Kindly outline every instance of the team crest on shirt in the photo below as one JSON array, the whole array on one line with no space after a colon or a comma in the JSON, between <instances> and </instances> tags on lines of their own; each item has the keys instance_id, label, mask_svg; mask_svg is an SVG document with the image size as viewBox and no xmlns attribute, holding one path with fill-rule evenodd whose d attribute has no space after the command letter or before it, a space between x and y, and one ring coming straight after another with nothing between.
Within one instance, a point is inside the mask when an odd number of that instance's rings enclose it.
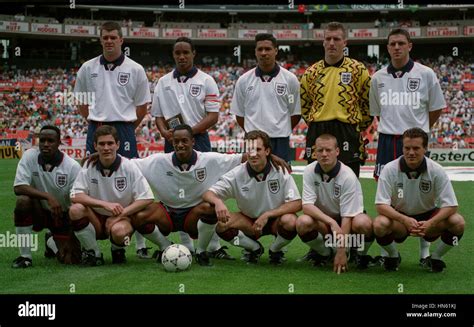
<instances>
[{"instance_id":1,"label":"team crest on shirt","mask_svg":"<svg viewBox=\"0 0 474 327\"><path fill-rule=\"evenodd\" d=\"M421 79L419 78L408 78L407 85L408 90L412 92L417 91L419 88L421 81Z\"/></svg>"},{"instance_id":2,"label":"team crest on shirt","mask_svg":"<svg viewBox=\"0 0 474 327\"><path fill-rule=\"evenodd\" d=\"M127 182L125 177L118 177L116 178L115 179L115 188L119 191L121 192L125 190L127 186Z\"/></svg>"},{"instance_id":3,"label":"team crest on shirt","mask_svg":"<svg viewBox=\"0 0 474 327\"><path fill-rule=\"evenodd\" d=\"M334 184L334 188L333 193L334 191L334 197L337 199L339 199L341 194L341 185L340 185L336 183Z\"/></svg>"},{"instance_id":4,"label":"team crest on shirt","mask_svg":"<svg viewBox=\"0 0 474 327\"><path fill-rule=\"evenodd\" d=\"M268 185L270 192L274 194L278 193L280 189L280 185L278 180L276 179L272 180L270 180L268 181Z\"/></svg>"},{"instance_id":5,"label":"team crest on shirt","mask_svg":"<svg viewBox=\"0 0 474 327\"><path fill-rule=\"evenodd\" d=\"M422 179L421 178L419 186L420 190L424 193L429 193L431 190L431 185L432 185L431 181Z\"/></svg>"},{"instance_id":6,"label":"team crest on shirt","mask_svg":"<svg viewBox=\"0 0 474 327\"><path fill-rule=\"evenodd\" d=\"M352 79L352 73L350 72L342 72L341 75L340 79L342 84L347 85L351 83Z\"/></svg>"},{"instance_id":7,"label":"team crest on shirt","mask_svg":"<svg viewBox=\"0 0 474 327\"><path fill-rule=\"evenodd\" d=\"M128 84L130 77L130 73L119 72L118 77L118 83L122 86L126 86L124 85Z\"/></svg>"},{"instance_id":8,"label":"team crest on shirt","mask_svg":"<svg viewBox=\"0 0 474 327\"><path fill-rule=\"evenodd\" d=\"M191 84L189 89L191 96L196 97L200 95L202 87L202 85L192 84Z\"/></svg>"},{"instance_id":9,"label":"team crest on shirt","mask_svg":"<svg viewBox=\"0 0 474 327\"><path fill-rule=\"evenodd\" d=\"M285 94L287 89L287 84L281 83L275 83L275 90L277 94L277 95L281 96Z\"/></svg>"},{"instance_id":10,"label":"team crest on shirt","mask_svg":"<svg viewBox=\"0 0 474 327\"><path fill-rule=\"evenodd\" d=\"M203 182L206 178L207 177L206 168L200 168L202 169L198 169L194 170L195 177L198 182Z\"/></svg>"},{"instance_id":11,"label":"team crest on shirt","mask_svg":"<svg viewBox=\"0 0 474 327\"><path fill-rule=\"evenodd\" d=\"M55 182L57 187L62 188L66 186L67 184L67 174L56 174L56 177Z\"/></svg>"}]
</instances>

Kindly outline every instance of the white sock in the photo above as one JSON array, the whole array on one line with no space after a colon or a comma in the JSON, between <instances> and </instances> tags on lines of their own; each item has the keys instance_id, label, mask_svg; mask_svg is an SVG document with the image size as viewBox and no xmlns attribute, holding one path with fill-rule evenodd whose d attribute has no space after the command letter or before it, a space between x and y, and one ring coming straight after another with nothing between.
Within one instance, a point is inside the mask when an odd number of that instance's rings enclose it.
<instances>
[{"instance_id":1,"label":"white sock","mask_svg":"<svg viewBox=\"0 0 474 327\"><path fill-rule=\"evenodd\" d=\"M309 241L304 244L306 244L312 249L316 251L318 253L323 256L327 256L331 253L330 249L325 246L325 241L322 234L318 232L318 237L313 240Z\"/></svg>"},{"instance_id":2,"label":"white sock","mask_svg":"<svg viewBox=\"0 0 474 327\"><path fill-rule=\"evenodd\" d=\"M205 223L200 220L199 219L197 223L198 235L198 240L197 244L196 253L198 253L205 252L208 247L209 244L214 235L218 235L215 232L215 228L216 224L209 224Z\"/></svg>"},{"instance_id":3,"label":"white sock","mask_svg":"<svg viewBox=\"0 0 474 327\"><path fill-rule=\"evenodd\" d=\"M136 231L134 234L135 234L136 242L136 250L143 249L141 248L146 248L146 246L145 237L140 233Z\"/></svg>"},{"instance_id":4,"label":"white sock","mask_svg":"<svg viewBox=\"0 0 474 327\"><path fill-rule=\"evenodd\" d=\"M380 252L382 257L388 257L389 255L387 251L381 246L379 247L381 247L381 251Z\"/></svg>"},{"instance_id":5,"label":"white sock","mask_svg":"<svg viewBox=\"0 0 474 327\"><path fill-rule=\"evenodd\" d=\"M447 252L451 250L454 246L447 244L440 239L435 250L432 254L432 259L441 260L441 259Z\"/></svg>"},{"instance_id":6,"label":"white sock","mask_svg":"<svg viewBox=\"0 0 474 327\"><path fill-rule=\"evenodd\" d=\"M430 254L430 247L431 243L422 238L420 238L420 258L425 258L429 256Z\"/></svg>"},{"instance_id":7,"label":"white sock","mask_svg":"<svg viewBox=\"0 0 474 327\"><path fill-rule=\"evenodd\" d=\"M359 250L358 248L357 253L360 255L367 255L369 249L373 242L374 241L366 242L368 241L364 241L364 246L363 250Z\"/></svg>"},{"instance_id":8,"label":"white sock","mask_svg":"<svg viewBox=\"0 0 474 327\"><path fill-rule=\"evenodd\" d=\"M155 225L155 227L152 233L146 234L142 234L136 233L137 237L139 235L147 239L155 244L159 246L160 250L163 250L170 245L171 245L171 243L160 231L157 225ZM137 240L138 242L138 237Z\"/></svg>"},{"instance_id":9,"label":"white sock","mask_svg":"<svg viewBox=\"0 0 474 327\"><path fill-rule=\"evenodd\" d=\"M51 236L47 239L47 243L46 243L49 248L55 253L53 254L57 254L58 250L57 246L54 240L53 236Z\"/></svg>"},{"instance_id":10,"label":"white sock","mask_svg":"<svg viewBox=\"0 0 474 327\"><path fill-rule=\"evenodd\" d=\"M218 250L221 248L220 239L216 232L214 232L207 248L208 253L209 252L213 252Z\"/></svg>"},{"instance_id":11,"label":"white sock","mask_svg":"<svg viewBox=\"0 0 474 327\"><path fill-rule=\"evenodd\" d=\"M98 245L96 238L96 233L95 229L91 223L89 223L86 227L78 231L74 231L74 233L80 242L83 248L87 250L94 250L96 257L100 257L101 256L101 252Z\"/></svg>"},{"instance_id":12,"label":"white sock","mask_svg":"<svg viewBox=\"0 0 474 327\"><path fill-rule=\"evenodd\" d=\"M239 230L237 238L238 238L238 242L235 241L235 239L229 242L232 244L236 246L238 246L250 251L254 251L258 249L260 247L258 243L254 240L245 235L242 231Z\"/></svg>"},{"instance_id":13,"label":"white sock","mask_svg":"<svg viewBox=\"0 0 474 327\"><path fill-rule=\"evenodd\" d=\"M388 256L389 257L394 258L398 258L399 254L398 255L398 250L397 250L395 241L393 241L389 244L381 247L387 252Z\"/></svg>"},{"instance_id":14,"label":"white sock","mask_svg":"<svg viewBox=\"0 0 474 327\"><path fill-rule=\"evenodd\" d=\"M183 231L180 231L178 232L180 237L181 243L182 244L188 248L191 253L195 252L194 248L194 244L192 239L189 235L189 234Z\"/></svg>"},{"instance_id":15,"label":"white sock","mask_svg":"<svg viewBox=\"0 0 474 327\"><path fill-rule=\"evenodd\" d=\"M277 252L281 251L282 248L287 245L292 241L290 240L288 240L282 237L281 235L277 234L277 236L272 244L271 244L269 249L273 252Z\"/></svg>"},{"instance_id":16,"label":"white sock","mask_svg":"<svg viewBox=\"0 0 474 327\"><path fill-rule=\"evenodd\" d=\"M31 235L32 233L33 225L29 225L31 226L22 226L16 227L16 233L18 236L22 234L26 234ZM21 256L27 258L32 259L31 248L31 246L26 246L28 247L19 247L20 255Z\"/></svg>"}]
</instances>

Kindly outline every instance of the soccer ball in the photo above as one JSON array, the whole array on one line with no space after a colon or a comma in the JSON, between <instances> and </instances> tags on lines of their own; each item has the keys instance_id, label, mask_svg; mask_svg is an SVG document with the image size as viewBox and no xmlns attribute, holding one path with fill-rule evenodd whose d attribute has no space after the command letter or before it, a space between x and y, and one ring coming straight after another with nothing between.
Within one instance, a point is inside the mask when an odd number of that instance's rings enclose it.
<instances>
[{"instance_id":1,"label":"soccer ball","mask_svg":"<svg viewBox=\"0 0 474 327\"><path fill-rule=\"evenodd\" d=\"M192 256L188 248L183 245L179 244L172 244L165 249L162 255L162 263L166 271L171 272L183 271L188 269L191 265L192 261Z\"/></svg>"}]
</instances>

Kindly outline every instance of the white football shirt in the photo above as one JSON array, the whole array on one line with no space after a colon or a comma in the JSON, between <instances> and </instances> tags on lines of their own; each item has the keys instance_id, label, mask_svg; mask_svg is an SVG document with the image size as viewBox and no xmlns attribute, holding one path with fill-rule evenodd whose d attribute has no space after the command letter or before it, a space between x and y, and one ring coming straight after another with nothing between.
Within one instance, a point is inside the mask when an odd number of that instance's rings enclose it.
<instances>
[{"instance_id":1,"label":"white football shirt","mask_svg":"<svg viewBox=\"0 0 474 327\"><path fill-rule=\"evenodd\" d=\"M223 175L241 163L242 158L242 154L223 154L211 152L204 152L194 151L196 157L194 162L190 165L189 170L181 170L173 159L174 152L170 153L158 153L142 159L135 159L131 160L136 164L151 186L157 198L167 206L174 208L188 208L193 207L202 202L202 195Z\"/></svg>"},{"instance_id":2,"label":"white football shirt","mask_svg":"<svg viewBox=\"0 0 474 327\"><path fill-rule=\"evenodd\" d=\"M330 173L325 174L316 161L307 166L304 171L303 178L303 205L308 204L313 204L326 214L336 220L339 220L343 217L354 217L363 212L363 195L361 185L358 179L351 168L339 161Z\"/></svg>"},{"instance_id":3,"label":"white football shirt","mask_svg":"<svg viewBox=\"0 0 474 327\"><path fill-rule=\"evenodd\" d=\"M274 71L267 75L257 67L250 70L241 76L237 81L232 99L230 113L244 118L244 128L246 132L257 130L261 130L267 133L271 138L282 137L288 137L291 133L291 116L297 115L301 115L300 94L300 85L296 76L284 68L276 65Z\"/></svg>"},{"instance_id":4,"label":"white football shirt","mask_svg":"<svg viewBox=\"0 0 474 327\"><path fill-rule=\"evenodd\" d=\"M386 164L378 180L375 204L385 204L390 205L398 211L408 215L418 215L430 211L436 207L440 208L458 205L454 191L450 181L442 166L428 158L425 158L427 169L423 172L415 179L410 179L405 172L401 172L400 163L404 156L401 157Z\"/></svg>"},{"instance_id":5,"label":"white football shirt","mask_svg":"<svg viewBox=\"0 0 474 327\"><path fill-rule=\"evenodd\" d=\"M248 163L243 163L222 176L217 183L208 189L224 200L231 198L235 198L239 209L242 213L250 218L255 219L265 212L279 207L284 203L302 199L292 176L286 172L279 171L270 165L264 180L258 181L256 177L252 176L247 167Z\"/></svg>"},{"instance_id":6,"label":"white football shirt","mask_svg":"<svg viewBox=\"0 0 474 327\"><path fill-rule=\"evenodd\" d=\"M56 159L57 164L50 168L50 172L44 169L41 161L39 149L33 148L26 151L23 155L18 165L14 182L14 186L28 185L40 191L52 194L57 201L61 204L63 211L67 211L71 205L70 194L73 184L81 168L79 164L73 159L61 152ZM41 204L44 209L50 210L47 200L41 200Z\"/></svg>"},{"instance_id":7,"label":"white football shirt","mask_svg":"<svg viewBox=\"0 0 474 327\"><path fill-rule=\"evenodd\" d=\"M207 116L207 112L219 112L221 103L219 99L219 91L214 78L193 66L193 69L185 75L180 75L176 69L159 79L154 91L151 111L152 117L162 117L166 120L179 114L181 114L185 124L194 126Z\"/></svg>"},{"instance_id":8,"label":"white football shirt","mask_svg":"<svg viewBox=\"0 0 474 327\"><path fill-rule=\"evenodd\" d=\"M99 161L95 166L91 165L82 168L74 184L71 196L80 193L84 193L93 198L115 203L119 203L125 208L135 201L153 199L153 193L148 183L140 171L130 160L117 154L117 158L111 168L109 176L106 171L102 168ZM93 210L102 215L110 216L113 214L102 208L93 208Z\"/></svg>"},{"instance_id":9,"label":"white football shirt","mask_svg":"<svg viewBox=\"0 0 474 327\"><path fill-rule=\"evenodd\" d=\"M123 54L112 64L108 64L101 55L84 63L79 70L77 76L74 90L77 98L77 92L92 92L96 103L90 104L88 120L103 122L114 122L119 121L128 122L132 122L137 119L136 112L136 107L151 102L151 97L147 77L144 68L133 60Z\"/></svg>"},{"instance_id":10,"label":"white football shirt","mask_svg":"<svg viewBox=\"0 0 474 327\"><path fill-rule=\"evenodd\" d=\"M373 116L379 116L378 132L391 135L402 135L405 130L414 127L421 127L425 132L429 133L429 112L435 111L446 107L446 103L438 80L436 75L432 69L428 67L410 60L404 68L398 72L390 65L379 70L372 77L369 95L370 105L370 114Z\"/></svg>"}]
</instances>

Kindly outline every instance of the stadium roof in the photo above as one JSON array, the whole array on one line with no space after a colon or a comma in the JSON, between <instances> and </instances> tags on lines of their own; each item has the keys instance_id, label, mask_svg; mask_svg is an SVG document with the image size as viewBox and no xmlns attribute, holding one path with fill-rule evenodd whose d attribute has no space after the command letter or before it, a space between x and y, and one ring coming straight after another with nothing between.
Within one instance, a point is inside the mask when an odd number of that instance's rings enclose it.
<instances>
[{"instance_id":1,"label":"stadium roof","mask_svg":"<svg viewBox=\"0 0 474 327\"><path fill-rule=\"evenodd\" d=\"M406 5L402 7L396 4L386 5L388 4L366 4L338 5L305 5L300 9L296 3L294 6L284 5L230 5L226 4L218 5L190 5L186 4L184 7L180 7L179 2L175 5L139 5L129 6L107 5L83 5L77 4L75 8L88 9L111 10L120 10L148 12L200 12L251 13L298 13L299 9L307 13L334 12L356 11L360 12L381 11L414 11L455 9L468 8L474 8L474 5L470 4L440 5ZM69 7L67 5L58 7Z\"/></svg>"}]
</instances>

